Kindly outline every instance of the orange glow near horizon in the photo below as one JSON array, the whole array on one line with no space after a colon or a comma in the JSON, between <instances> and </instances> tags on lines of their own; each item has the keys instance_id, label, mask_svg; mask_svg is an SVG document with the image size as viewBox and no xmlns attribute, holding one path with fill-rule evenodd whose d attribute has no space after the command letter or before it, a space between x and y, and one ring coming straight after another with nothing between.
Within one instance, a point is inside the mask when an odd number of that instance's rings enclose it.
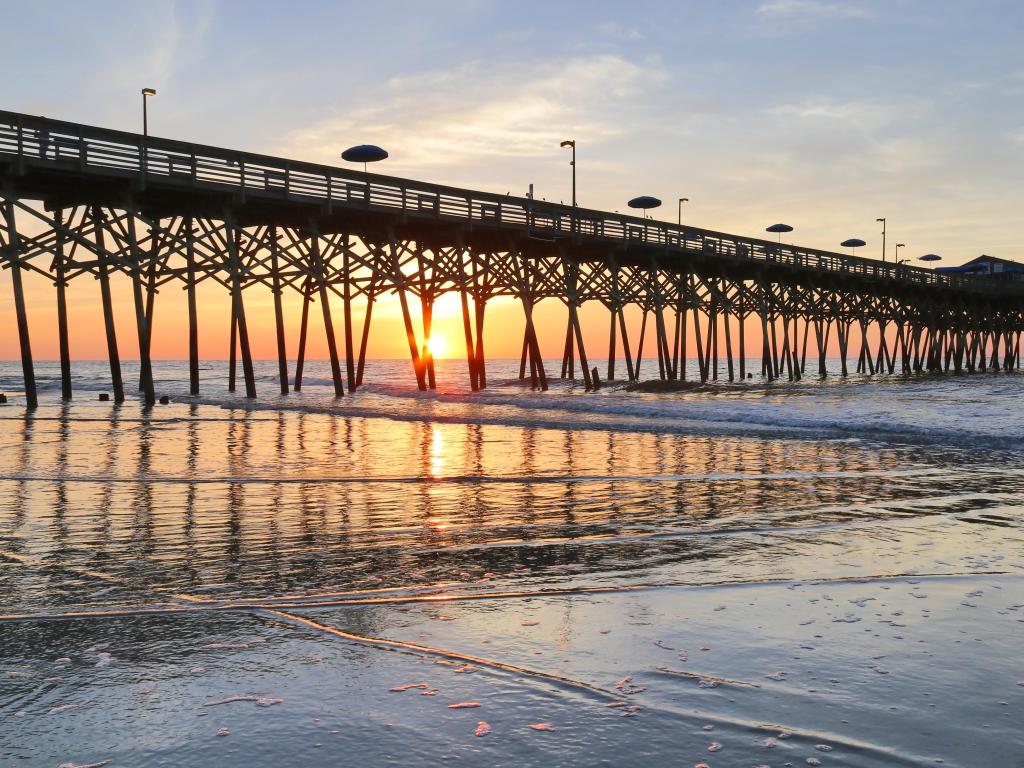
<instances>
[{"instance_id":1,"label":"orange glow near horizon","mask_svg":"<svg viewBox=\"0 0 1024 768\"><path fill-rule=\"evenodd\" d=\"M426 346L430 352L431 356L436 359L443 359L447 357L448 345L446 338L435 333L426 341Z\"/></svg>"},{"instance_id":2,"label":"orange glow near horizon","mask_svg":"<svg viewBox=\"0 0 1024 768\"><path fill-rule=\"evenodd\" d=\"M72 280L67 290L71 357L76 360L103 360L107 355L99 288L95 279ZM156 297L152 351L153 360L183 360L188 358L188 322L186 294L181 285L171 283L160 288ZM35 360L56 360L59 356L56 315L56 295L52 282L36 274L24 274L32 352ZM229 353L230 297L222 287L206 282L197 288L200 358L208 360L225 360ZM521 302L510 297L497 297L487 302L484 341L486 359L519 359L525 324ZM394 296L381 296L374 306L367 353L369 359L409 359L409 350L400 305ZM434 304L429 348L436 359L462 359L465 354L464 330L458 293L441 295ZM256 288L245 290L244 299L253 358L268 361L277 355L272 293ZM118 273L111 280L117 338L121 359L138 359L138 343L130 279ZM533 310L543 357L560 359L565 341L566 307L554 299L541 301ZM596 301L582 305L579 315L588 357L597 361L607 357L609 312ZM20 357L9 270L0 275L0 323L8 332L0 335L0 359L16 360ZM286 292L283 296L287 358L295 359L302 302L297 292ZM328 353L320 306L311 305L306 359L327 359ZM749 358L760 357L760 323L752 316L746 324L747 352ZM635 356L641 321L640 309L629 306L625 312L631 350ZM353 302L353 337L357 353L365 315L365 300ZM342 301L332 295L330 304L337 337L343 350L344 331ZM420 349L424 340L419 301L409 295L409 308ZM644 359L656 358L655 336L649 321L644 343ZM689 358L696 357L692 318L688 318L686 351ZM828 355L838 355L838 344L834 332L830 339ZM617 356L623 358L622 338L618 339ZM720 355L725 353L723 333L719 336ZM674 318L666 316L670 335ZM816 355L812 338L808 356ZM878 330L872 329L868 335L876 339Z\"/></svg>"}]
</instances>

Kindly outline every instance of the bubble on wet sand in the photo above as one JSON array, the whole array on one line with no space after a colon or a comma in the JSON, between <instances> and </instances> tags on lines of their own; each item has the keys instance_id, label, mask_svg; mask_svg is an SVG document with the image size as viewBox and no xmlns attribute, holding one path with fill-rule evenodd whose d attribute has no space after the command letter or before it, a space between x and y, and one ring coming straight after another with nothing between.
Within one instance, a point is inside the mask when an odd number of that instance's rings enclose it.
<instances>
[{"instance_id":1,"label":"bubble on wet sand","mask_svg":"<svg viewBox=\"0 0 1024 768\"><path fill-rule=\"evenodd\" d=\"M805 760L807 765L818 766L822 765L822 761L819 759L814 757L810 757Z\"/></svg>"},{"instance_id":2,"label":"bubble on wet sand","mask_svg":"<svg viewBox=\"0 0 1024 768\"><path fill-rule=\"evenodd\" d=\"M96 667L103 667L107 666L111 663L112 659L111 655L105 652L101 652L97 654L97 658Z\"/></svg>"},{"instance_id":3,"label":"bubble on wet sand","mask_svg":"<svg viewBox=\"0 0 1024 768\"><path fill-rule=\"evenodd\" d=\"M488 723L484 721L479 721L474 732L474 736L480 737L484 736L490 733L492 729Z\"/></svg>"},{"instance_id":4,"label":"bubble on wet sand","mask_svg":"<svg viewBox=\"0 0 1024 768\"><path fill-rule=\"evenodd\" d=\"M521 626L525 627L538 626L539 622L535 620L521 620Z\"/></svg>"},{"instance_id":5,"label":"bubble on wet sand","mask_svg":"<svg viewBox=\"0 0 1024 768\"><path fill-rule=\"evenodd\" d=\"M706 749L710 752L715 752L720 751L723 747L722 743L716 742L711 742Z\"/></svg>"},{"instance_id":6,"label":"bubble on wet sand","mask_svg":"<svg viewBox=\"0 0 1024 768\"><path fill-rule=\"evenodd\" d=\"M67 704L60 705L52 707L48 710L47 714L54 714L58 713L79 707L79 704L69 703Z\"/></svg>"},{"instance_id":7,"label":"bubble on wet sand","mask_svg":"<svg viewBox=\"0 0 1024 768\"><path fill-rule=\"evenodd\" d=\"M211 643L202 647L205 649L215 650L230 649L245 649L249 647L249 643Z\"/></svg>"},{"instance_id":8,"label":"bubble on wet sand","mask_svg":"<svg viewBox=\"0 0 1024 768\"><path fill-rule=\"evenodd\" d=\"M481 706L480 702L472 701L468 701L464 702L460 702L454 703L447 705L449 709L455 709L476 708Z\"/></svg>"},{"instance_id":9,"label":"bubble on wet sand","mask_svg":"<svg viewBox=\"0 0 1024 768\"><path fill-rule=\"evenodd\" d=\"M101 768L110 764L111 760L107 759L91 763L80 764L69 761L59 765L58 768Z\"/></svg>"},{"instance_id":10,"label":"bubble on wet sand","mask_svg":"<svg viewBox=\"0 0 1024 768\"><path fill-rule=\"evenodd\" d=\"M530 724L530 728L534 730L541 731L554 731L555 727L549 722L540 722L538 723Z\"/></svg>"},{"instance_id":11,"label":"bubble on wet sand","mask_svg":"<svg viewBox=\"0 0 1024 768\"><path fill-rule=\"evenodd\" d=\"M219 728L215 735L218 737L224 737L230 735L230 729L226 726L222 726L224 727Z\"/></svg>"}]
</instances>

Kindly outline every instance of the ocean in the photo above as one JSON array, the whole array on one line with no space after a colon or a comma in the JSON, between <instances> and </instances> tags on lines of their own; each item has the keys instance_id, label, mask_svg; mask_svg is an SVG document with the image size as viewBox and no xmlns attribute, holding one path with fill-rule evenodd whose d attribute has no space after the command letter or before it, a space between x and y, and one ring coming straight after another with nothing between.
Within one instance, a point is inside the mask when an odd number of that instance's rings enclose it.
<instances>
[{"instance_id":1,"label":"ocean","mask_svg":"<svg viewBox=\"0 0 1024 768\"><path fill-rule=\"evenodd\" d=\"M554 378L547 393L518 380L518 361L490 362L487 391L470 393L465 361L438 360L438 391L418 393L409 362L370 360L362 390L336 401L325 362L307 362L303 392L279 395L274 361L257 362L257 401L227 391L227 363L203 362L201 397L189 397L186 363L156 362L157 391L172 402L145 410L134 391L121 407L97 398L111 389L106 362L74 363L75 400L61 404L58 365L38 363L41 406L25 412L18 363L0 363L0 516L0 765L23 766L518 766L1024 766L1024 413L1019 372L724 382L669 392L639 391L608 381L597 393ZM125 363L125 382L138 383L137 365Z\"/></svg>"}]
</instances>

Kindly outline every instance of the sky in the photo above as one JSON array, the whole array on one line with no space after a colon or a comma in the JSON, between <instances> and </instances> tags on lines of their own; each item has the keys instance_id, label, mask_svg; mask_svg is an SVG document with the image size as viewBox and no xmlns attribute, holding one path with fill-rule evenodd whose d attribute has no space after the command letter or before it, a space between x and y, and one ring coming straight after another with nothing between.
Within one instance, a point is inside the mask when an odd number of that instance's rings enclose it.
<instances>
[{"instance_id":1,"label":"sky","mask_svg":"<svg viewBox=\"0 0 1024 768\"><path fill-rule=\"evenodd\" d=\"M561 139L577 140L579 204L622 211L628 198L647 193L667 201L657 215L674 221L678 197L688 197L683 218L696 226L754 236L778 220L794 226L793 242L833 251L849 236L868 241L859 255L881 258L880 217L887 217L888 244L907 243L901 257L936 252L955 265L985 253L1017 260L1024 146L1024 6L1017 2L945 2L941 0L766 0L702 2L501 2L497 0L350 3L332 2L10 2L4 1L5 58L14 75L0 79L0 108L127 130L141 130L140 87L157 88L150 105L150 131L155 135L340 165L339 151L357 143L377 143L391 152L382 173L502 193L523 194L532 182L540 198L569 201L571 176ZM75 357L103 356L95 284L75 287ZM33 347L40 358L55 357L52 285L31 280ZM227 298L210 294L203 354L225 357ZM162 330L157 316L156 356L183 357L181 333ZM385 311L371 354L400 357L403 345L383 339L396 314ZM257 354L273 355L272 318L257 318ZM544 345L556 354L565 330L553 307ZM10 278L0 277L0 322L11 328ZM606 343L606 325L596 317L586 328L596 345ZM16 340L8 333L0 343L0 357L16 357ZM499 339L490 347L510 357L518 343ZM177 295L163 318L180 321ZM269 296L252 299L258 313L271 306Z\"/></svg>"}]
</instances>

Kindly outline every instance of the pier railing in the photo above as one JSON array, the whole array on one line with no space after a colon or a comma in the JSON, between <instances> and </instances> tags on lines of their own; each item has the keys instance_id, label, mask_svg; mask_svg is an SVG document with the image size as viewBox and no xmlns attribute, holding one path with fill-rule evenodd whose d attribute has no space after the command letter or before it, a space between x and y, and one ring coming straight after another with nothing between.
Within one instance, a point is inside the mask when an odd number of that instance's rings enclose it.
<instances>
[{"instance_id":1,"label":"pier railing","mask_svg":"<svg viewBox=\"0 0 1024 768\"><path fill-rule=\"evenodd\" d=\"M644 218L507 195L500 195L155 137L10 112L0 110L0 161L12 161L21 172L29 167L51 167L85 174L136 179L141 185L215 191L231 191L241 196L356 208L382 212L402 212L406 217L495 226L544 236L640 243L716 258L754 261L888 281L988 292L1020 291L1020 286L1009 286L974 277L940 273L916 266L896 264Z\"/></svg>"}]
</instances>

